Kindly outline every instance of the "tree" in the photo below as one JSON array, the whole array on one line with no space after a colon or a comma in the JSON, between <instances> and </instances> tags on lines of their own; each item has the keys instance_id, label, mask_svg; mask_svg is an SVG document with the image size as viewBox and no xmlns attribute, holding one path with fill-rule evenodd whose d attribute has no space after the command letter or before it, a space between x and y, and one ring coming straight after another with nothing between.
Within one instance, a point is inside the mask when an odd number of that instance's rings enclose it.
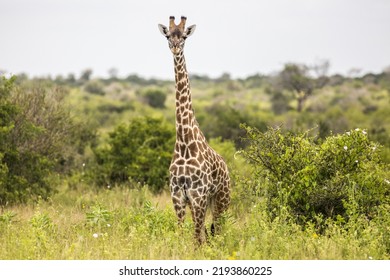
<instances>
[{"instance_id":1,"label":"tree","mask_svg":"<svg viewBox=\"0 0 390 280\"><path fill-rule=\"evenodd\" d=\"M302 111L304 102L307 98L309 96L313 93L314 87L314 80L310 77L308 73L309 71L309 67L302 65L290 63L289 64L285 64L284 69L279 73L279 77L282 87L288 90L293 91L296 95L298 103L297 107L297 111L300 112Z\"/></svg>"},{"instance_id":2,"label":"tree","mask_svg":"<svg viewBox=\"0 0 390 280\"><path fill-rule=\"evenodd\" d=\"M72 85L72 86L76 84L76 79L74 74L73 73L69 73L66 78L66 82L68 85Z\"/></svg>"},{"instance_id":3,"label":"tree","mask_svg":"<svg viewBox=\"0 0 390 280\"><path fill-rule=\"evenodd\" d=\"M86 69L84 70L83 70L80 77L80 81L83 82L89 81L92 75L93 71L92 69Z\"/></svg>"},{"instance_id":4,"label":"tree","mask_svg":"<svg viewBox=\"0 0 390 280\"><path fill-rule=\"evenodd\" d=\"M301 113L305 101L309 96L313 94L314 90L323 87L329 83L329 78L327 75L330 66L330 62L327 60L323 60L310 67L306 65L302 64L297 64L291 63L285 64L283 70L279 73L278 80L277 84L283 88L290 91L294 92L296 96L298 104L297 105L297 111Z\"/></svg>"}]
</instances>

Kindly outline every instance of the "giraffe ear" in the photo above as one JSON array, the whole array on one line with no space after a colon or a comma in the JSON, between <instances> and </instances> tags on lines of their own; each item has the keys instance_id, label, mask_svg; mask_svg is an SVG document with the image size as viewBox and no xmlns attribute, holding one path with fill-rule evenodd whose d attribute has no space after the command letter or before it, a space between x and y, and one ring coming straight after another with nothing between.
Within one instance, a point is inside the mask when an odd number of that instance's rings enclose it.
<instances>
[{"instance_id":1,"label":"giraffe ear","mask_svg":"<svg viewBox=\"0 0 390 280\"><path fill-rule=\"evenodd\" d=\"M196 26L197 25L192 25L188 27L185 31L183 35L184 38L186 38L190 36L194 33Z\"/></svg>"},{"instance_id":2,"label":"giraffe ear","mask_svg":"<svg viewBox=\"0 0 390 280\"><path fill-rule=\"evenodd\" d=\"M168 28L165 26L161 24L158 24L158 27L160 31L164 36L168 38L170 34Z\"/></svg>"}]
</instances>

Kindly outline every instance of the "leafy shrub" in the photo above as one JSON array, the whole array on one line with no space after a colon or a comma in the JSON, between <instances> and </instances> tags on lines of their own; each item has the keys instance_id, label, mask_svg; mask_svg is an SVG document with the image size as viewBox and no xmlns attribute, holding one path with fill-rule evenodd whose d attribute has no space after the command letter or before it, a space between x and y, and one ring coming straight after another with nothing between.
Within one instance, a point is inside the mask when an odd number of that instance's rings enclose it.
<instances>
[{"instance_id":1,"label":"leafy shrub","mask_svg":"<svg viewBox=\"0 0 390 280\"><path fill-rule=\"evenodd\" d=\"M271 128L263 134L254 128L244 126L249 144L248 149L244 151L244 156L255 165L256 172L255 177L264 179L269 182L264 187L264 193L268 201L268 208L275 217L284 206L299 221L314 220L316 216L321 215L327 218L346 220L354 214L362 214L368 217L374 216L378 205L385 203L390 192L390 183L386 178L386 171L381 164L379 154L379 145L369 140L366 131L360 129L352 130L340 135L333 135L326 138L322 143L318 143L306 133L295 135L291 133L283 134L279 128L275 129Z\"/></svg>"},{"instance_id":2,"label":"leafy shrub","mask_svg":"<svg viewBox=\"0 0 390 280\"><path fill-rule=\"evenodd\" d=\"M9 211L7 211L0 215L0 223L3 223L8 225L15 221L15 219L13 218L15 218L17 214L15 212L11 211L7 210Z\"/></svg>"},{"instance_id":3,"label":"leafy shrub","mask_svg":"<svg viewBox=\"0 0 390 280\"><path fill-rule=\"evenodd\" d=\"M53 230L54 226L52 219L51 219L47 213L44 213L36 212L32 218L31 218L30 222L33 228L41 230Z\"/></svg>"},{"instance_id":4,"label":"leafy shrub","mask_svg":"<svg viewBox=\"0 0 390 280\"><path fill-rule=\"evenodd\" d=\"M106 184L120 183L132 181L148 185L155 191L159 191L166 185L168 178L168 171L174 144L174 130L164 124L161 120L148 117L133 119L129 125L120 125L114 131L109 134L108 146L95 149L95 153L99 169L98 174L93 174L96 178L98 184Z\"/></svg>"},{"instance_id":5,"label":"leafy shrub","mask_svg":"<svg viewBox=\"0 0 390 280\"><path fill-rule=\"evenodd\" d=\"M104 84L99 80L94 80L87 82L87 83L84 88L88 93L99 95L105 95L104 86Z\"/></svg>"},{"instance_id":6,"label":"leafy shrub","mask_svg":"<svg viewBox=\"0 0 390 280\"><path fill-rule=\"evenodd\" d=\"M100 227L102 226L106 226L111 223L112 217L112 213L103 206L99 204L95 204L97 205L92 206L90 210L86 212L86 217L87 223L91 226L96 226Z\"/></svg>"},{"instance_id":7,"label":"leafy shrub","mask_svg":"<svg viewBox=\"0 0 390 280\"><path fill-rule=\"evenodd\" d=\"M39 196L46 197L50 191L50 187L45 179L48 173L51 164L46 156L42 156L35 150L31 148L29 140L34 140L40 132L39 128L29 121L24 118L19 106L12 102L11 97L11 92L15 77L7 80L3 76L0 86L0 150L0 204L5 205L9 203L22 202L35 195Z\"/></svg>"},{"instance_id":8,"label":"leafy shrub","mask_svg":"<svg viewBox=\"0 0 390 280\"><path fill-rule=\"evenodd\" d=\"M149 87L151 88L147 88L137 91L136 95L137 94L140 98L140 99L144 101L145 103L154 108L165 108L165 104L166 96L167 96L166 92L160 89L161 88Z\"/></svg>"},{"instance_id":9,"label":"leafy shrub","mask_svg":"<svg viewBox=\"0 0 390 280\"><path fill-rule=\"evenodd\" d=\"M14 86L15 77L8 79L3 78L0 82L0 198L0 205L24 202L30 199L47 198L54 190L48 179L54 170L61 172L67 170L70 162L82 151L88 141L82 137L89 130L81 123L74 120L63 103L65 95L60 89L51 89L45 90L40 87L28 89L18 88Z\"/></svg>"},{"instance_id":10,"label":"leafy shrub","mask_svg":"<svg viewBox=\"0 0 390 280\"><path fill-rule=\"evenodd\" d=\"M290 109L289 102L291 98L281 91L279 90L268 90L268 91L271 95L271 100L272 108L273 112L277 115L280 115L285 113Z\"/></svg>"},{"instance_id":11,"label":"leafy shrub","mask_svg":"<svg viewBox=\"0 0 390 280\"><path fill-rule=\"evenodd\" d=\"M223 104L217 103L206 108L207 112L207 116L203 115L200 115L199 122L201 125L201 127L207 138L216 138L221 137L222 140L232 140L237 148L242 148L244 143L240 140L245 134L243 130L239 128L241 123L245 123L261 128L266 128L265 123L257 118L251 116L245 112L236 109L231 106Z\"/></svg>"}]
</instances>

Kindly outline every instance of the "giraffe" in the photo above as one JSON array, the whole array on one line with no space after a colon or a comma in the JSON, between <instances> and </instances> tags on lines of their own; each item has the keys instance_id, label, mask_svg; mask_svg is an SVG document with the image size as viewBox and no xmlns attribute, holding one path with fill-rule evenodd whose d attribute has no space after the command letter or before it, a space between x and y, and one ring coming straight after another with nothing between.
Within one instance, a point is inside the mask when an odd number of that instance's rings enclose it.
<instances>
[{"instance_id":1,"label":"giraffe","mask_svg":"<svg viewBox=\"0 0 390 280\"><path fill-rule=\"evenodd\" d=\"M173 54L176 88L176 139L173 156L169 170L169 181L172 201L177 215L179 226L183 223L187 204L189 206L194 224L195 239L200 245L206 241L207 233L205 227L206 207L210 206L212 217L211 234L213 235L221 231L220 219L223 212L227 210L230 202L230 179L227 166L222 157L209 146L196 120L192 104L190 85L183 52L185 40L195 31L195 24L185 29L186 17L182 16L179 24L175 25L175 19L172 15L170 19L169 28L161 24L158 25L161 33L168 39L169 47Z\"/></svg>"}]
</instances>

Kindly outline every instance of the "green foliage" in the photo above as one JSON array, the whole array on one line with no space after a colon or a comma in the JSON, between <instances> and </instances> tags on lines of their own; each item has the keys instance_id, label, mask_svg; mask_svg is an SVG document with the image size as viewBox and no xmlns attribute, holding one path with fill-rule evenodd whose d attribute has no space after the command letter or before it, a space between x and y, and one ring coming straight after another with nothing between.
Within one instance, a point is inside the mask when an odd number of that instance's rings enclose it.
<instances>
[{"instance_id":1,"label":"green foliage","mask_svg":"<svg viewBox=\"0 0 390 280\"><path fill-rule=\"evenodd\" d=\"M90 80L92 75L93 71L92 69L86 69L82 71L80 75L80 81L82 82L86 82Z\"/></svg>"},{"instance_id":2,"label":"green foliage","mask_svg":"<svg viewBox=\"0 0 390 280\"><path fill-rule=\"evenodd\" d=\"M104 189L97 192L86 187L82 189L62 189L62 192L54 195L51 201L41 201L38 210L34 207L18 206L11 208L18 218L17 222L5 223L0 221L0 260L25 260L33 259L44 260L82 260L149 259L236 260L277 259L284 260L315 259L360 260L377 259L386 260L390 258L389 234L390 230L390 208L381 205L379 215L370 220L360 217L353 218L341 225L338 221L321 219L326 225L322 235L314 223L308 223L305 228L291 221L287 222L279 218L269 219L265 202L260 200L246 205L245 212L237 211L236 201L232 201L222 234L214 237L209 236L209 242L200 248L195 245L191 217L187 215L183 225L179 229L169 195L165 194L155 196L146 189L128 189L124 188ZM100 225L90 224L85 216L92 211L94 216L104 217L108 211L109 218L103 218ZM206 226L210 225L212 217L207 217ZM84 208L76 202L82 202L87 208ZM109 227L103 220L109 221ZM104 201L104 206L97 202ZM98 204L101 208L95 209Z\"/></svg>"},{"instance_id":3,"label":"green foliage","mask_svg":"<svg viewBox=\"0 0 390 280\"><path fill-rule=\"evenodd\" d=\"M92 94L100 95L104 95L105 93L104 89L104 85L101 81L97 80L90 80L92 81L88 81L84 87L85 91Z\"/></svg>"},{"instance_id":4,"label":"green foliage","mask_svg":"<svg viewBox=\"0 0 390 280\"><path fill-rule=\"evenodd\" d=\"M299 92L306 92L310 93L313 88L312 80L308 76L308 67L304 65L301 65L289 63L284 65L284 69L280 73L281 82L284 87L289 90Z\"/></svg>"},{"instance_id":5,"label":"green foliage","mask_svg":"<svg viewBox=\"0 0 390 280\"><path fill-rule=\"evenodd\" d=\"M276 115L280 115L286 113L290 108L289 103L291 98L285 94L281 91L279 90L269 89L268 88L267 93L271 95L272 110Z\"/></svg>"},{"instance_id":6,"label":"green foliage","mask_svg":"<svg viewBox=\"0 0 390 280\"><path fill-rule=\"evenodd\" d=\"M191 216L188 212L183 226L179 230L169 194L162 190L166 184L174 137L174 95L166 92L173 92L174 82L143 78L133 75L123 79L114 75L108 79L95 79L87 68L77 80L72 74L65 78L29 78L25 75L9 79L2 79L0 83L0 191L1 204L0 215L0 259L390 259L390 211L388 197L390 151L389 72L354 78L337 75L327 78L309 67L298 65L302 79L295 82L303 88L308 82L310 95L280 84L284 69L275 76L256 75L245 79L232 79L227 73L217 79L191 76L193 102L197 118L210 144L227 161L232 181L232 199L221 236L211 237L209 242L195 251ZM236 152L236 148L245 146L239 138L246 133L238 127L241 122L264 132L267 127L280 123L291 133L283 133L279 130L266 132L256 141L248 140L249 150ZM253 143L264 150L263 158L265 165L257 158L258 164L246 164ZM305 102L302 112L292 109L300 99ZM371 140L361 131L349 130L355 127L366 127ZM39 201L38 210L36 203L17 205L19 201ZM138 124L116 125L136 118ZM93 188L89 178L105 188ZM153 125L147 124L147 117L156 120ZM205 223L210 229L211 219L209 214ZM305 134L300 133L313 127L319 127ZM167 131L156 136L156 131ZM308 137L318 133L318 138Z\"/></svg>"},{"instance_id":7,"label":"green foliage","mask_svg":"<svg viewBox=\"0 0 390 280\"><path fill-rule=\"evenodd\" d=\"M8 79L2 78L0 85L0 113L1 117L0 132L0 205L12 204L40 198L46 198L55 190L48 180L54 170L61 171L67 170L69 165L78 154L82 152L88 141L79 141L88 129L80 123L73 119L63 104L64 92L54 89L33 88L29 90L12 86L15 78Z\"/></svg>"},{"instance_id":8,"label":"green foliage","mask_svg":"<svg viewBox=\"0 0 390 280\"><path fill-rule=\"evenodd\" d=\"M5 205L9 203L20 202L25 202L29 196L40 195L46 197L49 191L49 187L45 179L50 167L50 164L45 156L41 156L25 144L29 144L29 139L33 139L39 133L39 129L31 122L23 117L20 106L12 102L11 97L11 92L15 78L7 80L3 76L0 87L0 112L1 116L0 139L0 204Z\"/></svg>"},{"instance_id":9,"label":"green foliage","mask_svg":"<svg viewBox=\"0 0 390 280\"><path fill-rule=\"evenodd\" d=\"M319 215L329 218L347 220L354 214L362 214L369 218L374 216L377 211L377 206L388 202L388 196L390 192L390 185L386 177L386 171L380 163L379 151L379 145L369 140L365 130L358 129L352 130L341 135L333 135L326 138L322 143L318 143L306 133L296 135L291 133L283 134L279 128L275 129L271 128L263 134L253 127L244 126L247 133L247 139L250 145L244 152L245 157L255 165L255 176L257 180L264 179L269 182L263 187L263 192L267 199L268 208L275 218L281 214L282 209L287 209L291 215L299 221L314 220Z\"/></svg>"},{"instance_id":10,"label":"green foliage","mask_svg":"<svg viewBox=\"0 0 390 280\"><path fill-rule=\"evenodd\" d=\"M296 94L298 103L297 107L297 111L301 112L303 108L303 103L307 98L313 92L315 85L314 81L308 74L308 67L304 65L299 65L290 63L285 65L283 70L279 74L281 86L286 89L292 91Z\"/></svg>"},{"instance_id":11,"label":"green foliage","mask_svg":"<svg viewBox=\"0 0 390 280\"><path fill-rule=\"evenodd\" d=\"M7 211L5 212L1 215L0 216L0 223L3 223L9 225L13 222L14 222L14 218L15 218L17 214L15 212L11 211Z\"/></svg>"},{"instance_id":12,"label":"green foliage","mask_svg":"<svg viewBox=\"0 0 390 280\"><path fill-rule=\"evenodd\" d=\"M112 213L108 210L102 205L101 204L97 204L93 206L92 206L90 210L86 212L86 217L87 223L91 226L98 226L98 227L110 225L112 218Z\"/></svg>"},{"instance_id":13,"label":"green foliage","mask_svg":"<svg viewBox=\"0 0 390 280\"><path fill-rule=\"evenodd\" d=\"M42 213L38 211L38 212L34 213L36 214L31 218L30 222L33 228L40 231L51 230L53 230L54 225L51 219L47 213Z\"/></svg>"},{"instance_id":14,"label":"green foliage","mask_svg":"<svg viewBox=\"0 0 390 280\"><path fill-rule=\"evenodd\" d=\"M162 235L167 232L173 232L177 225L177 220L170 208L165 211L161 211L154 206L150 200L146 200L139 208L130 210L132 211L122 218L121 222L121 226L128 230L137 232L138 234L148 236L158 237Z\"/></svg>"},{"instance_id":15,"label":"green foliage","mask_svg":"<svg viewBox=\"0 0 390 280\"><path fill-rule=\"evenodd\" d=\"M168 170L172 154L174 143L174 130L164 124L162 120L148 117L133 119L129 125L121 125L109 134L108 145L95 150L99 171L96 175L98 184L105 184L105 186L116 183L133 182L137 182L148 185L155 191L160 191L166 186L168 177Z\"/></svg>"},{"instance_id":16,"label":"green foliage","mask_svg":"<svg viewBox=\"0 0 390 280\"><path fill-rule=\"evenodd\" d=\"M159 88L155 87L147 87L147 88L137 91L137 94L145 103L154 108L165 108L165 104L166 96L167 96L166 92Z\"/></svg>"},{"instance_id":17,"label":"green foliage","mask_svg":"<svg viewBox=\"0 0 390 280\"><path fill-rule=\"evenodd\" d=\"M240 123L245 123L261 128L267 127L263 121L253 117L246 113L236 109L231 106L222 104L216 103L206 109L207 111L207 116L202 116L199 120L201 124L202 129L208 138L215 138L220 137L224 140L229 140L233 141L236 147L243 147L243 143L240 139L245 135L244 132L240 127Z\"/></svg>"}]
</instances>

